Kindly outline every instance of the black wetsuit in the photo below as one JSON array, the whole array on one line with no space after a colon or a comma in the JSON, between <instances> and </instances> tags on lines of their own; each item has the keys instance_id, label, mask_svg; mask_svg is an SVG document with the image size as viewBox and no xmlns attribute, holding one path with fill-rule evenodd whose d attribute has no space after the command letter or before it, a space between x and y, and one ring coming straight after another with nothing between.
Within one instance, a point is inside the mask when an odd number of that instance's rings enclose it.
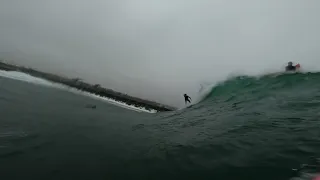
<instances>
[{"instance_id":1,"label":"black wetsuit","mask_svg":"<svg viewBox=\"0 0 320 180\"><path fill-rule=\"evenodd\" d=\"M290 65L292 66L287 66L286 69L286 71L295 71L296 70L296 66L294 66Z\"/></svg>"},{"instance_id":2,"label":"black wetsuit","mask_svg":"<svg viewBox=\"0 0 320 180\"><path fill-rule=\"evenodd\" d=\"M191 101L190 102L191 98L188 95L184 95L184 98L185 98L185 103L187 103L188 102L191 103ZM190 100L189 99L190 99Z\"/></svg>"}]
</instances>

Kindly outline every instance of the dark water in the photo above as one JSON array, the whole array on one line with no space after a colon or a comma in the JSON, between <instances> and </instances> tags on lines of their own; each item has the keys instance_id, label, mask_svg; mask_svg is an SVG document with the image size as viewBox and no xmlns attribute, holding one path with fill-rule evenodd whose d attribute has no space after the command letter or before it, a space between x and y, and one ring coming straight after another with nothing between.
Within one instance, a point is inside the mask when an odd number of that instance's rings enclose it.
<instances>
[{"instance_id":1,"label":"dark water","mask_svg":"<svg viewBox=\"0 0 320 180\"><path fill-rule=\"evenodd\" d=\"M297 179L312 179L313 173L319 172L317 159L320 155L320 74L316 73L283 75L276 77L267 76L260 78L242 77L234 78L215 87L207 98L193 107L174 112L151 114L134 112L88 98L60 90L8 79L0 78L0 175L3 180L20 179L164 179L169 179L264 180L287 180L297 177ZM85 108L86 104L95 104L97 109ZM303 164L308 165L297 171Z\"/></svg>"}]
</instances>

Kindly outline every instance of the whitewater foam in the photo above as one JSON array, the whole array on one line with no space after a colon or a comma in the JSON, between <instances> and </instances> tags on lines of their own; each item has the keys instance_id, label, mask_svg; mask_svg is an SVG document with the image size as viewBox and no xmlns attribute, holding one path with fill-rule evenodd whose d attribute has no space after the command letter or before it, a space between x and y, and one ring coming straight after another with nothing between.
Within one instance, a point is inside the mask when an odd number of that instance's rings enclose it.
<instances>
[{"instance_id":1,"label":"whitewater foam","mask_svg":"<svg viewBox=\"0 0 320 180\"><path fill-rule=\"evenodd\" d=\"M65 90L73 93L85 96L95 99L104 101L117 106L131 110L139 112L155 113L158 111L154 110L148 110L142 107L139 107L128 105L124 103L105 97L94 94L76 89L62 84L52 82L39 78L20 72L14 71L1 71L0 69L0 76L12 79L26 82L39 85Z\"/></svg>"}]
</instances>

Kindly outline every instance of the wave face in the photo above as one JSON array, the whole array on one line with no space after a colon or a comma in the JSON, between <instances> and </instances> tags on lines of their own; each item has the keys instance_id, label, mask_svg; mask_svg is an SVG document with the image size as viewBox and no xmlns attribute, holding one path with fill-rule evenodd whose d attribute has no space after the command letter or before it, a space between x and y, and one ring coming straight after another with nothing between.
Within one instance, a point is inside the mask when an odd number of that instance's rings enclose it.
<instances>
[{"instance_id":1,"label":"wave face","mask_svg":"<svg viewBox=\"0 0 320 180\"><path fill-rule=\"evenodd\" d=\"M320 73L295 73L293 74L288 74L266 75L258 77L242 76L235 77L214 86L208 94L203 99L200 104L206 106L217 106L217 104L230 104L239 107L250 107L250 105L262 105L269 104L270 107L283 107L284 104L290 105L289 102L302 100L300 104L296 104L291 108L297 109L318 104L316 99L320 96L319 92L320 86L318 82L320 79Z\"/></svg>"},{"instance_id":2,"label":"wave face","mask_svg":"<svg viewBox=\"0 0 320 180\"><path fill-rule=\"evenodd\" d=\"M234 175L212 176L224 179L303 179L312 179L315 175L320 173L319 169L310 174L305 172L293 173L290 170L303 166L311 157L315 158L319 157L320 147L320 120L320 73L293 73L291 74L282 74L264 75L259 77L243 76L238 76L217 84L206 95L201 102L185 109L173 116L178 122L174 122L187 129L189 133L184 133L185 136L192 136L193 139L191 143L194 148L207 149L206 153L212 154L207 157L197 154L203 158L209 158L205 161L208 169L211 166L217 166L216 170L228 171ZM190 135L189 132L197 132L197 136L194 134ZM185 119L177 120L177 119L185 117ZM213 160L219 162L214 164ZM246 176L244 172L249 173Z\"/></svg>"}]
</instances>

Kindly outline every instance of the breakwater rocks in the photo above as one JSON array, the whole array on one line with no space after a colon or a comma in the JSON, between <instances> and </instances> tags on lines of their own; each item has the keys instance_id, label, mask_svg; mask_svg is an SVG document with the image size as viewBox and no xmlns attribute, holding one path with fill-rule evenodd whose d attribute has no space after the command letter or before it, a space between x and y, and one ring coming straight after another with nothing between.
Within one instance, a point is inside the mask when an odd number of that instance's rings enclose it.
<instances>
[{"instance_id":1,"label":"breakwater rocks","mask_svg":"<svg viewBox=\"0 0 320 180\"><path fill-rule=\"evenodd\" d=\"M85 82L78 78L67 78L52 74L39 71L34 69L21 66L18 66L2 62L0 62L0 70L11 71L17 71L25 73L35 77L43 78L49 81L62 84L75 88L79 90L84 91L104 97L108 98L133 106L148 109L146 110L169 111L175 110L175 108L168 106L155 102L134 97L102 87L98 84L93 85Z\"/></svg>"}]
</instances>

